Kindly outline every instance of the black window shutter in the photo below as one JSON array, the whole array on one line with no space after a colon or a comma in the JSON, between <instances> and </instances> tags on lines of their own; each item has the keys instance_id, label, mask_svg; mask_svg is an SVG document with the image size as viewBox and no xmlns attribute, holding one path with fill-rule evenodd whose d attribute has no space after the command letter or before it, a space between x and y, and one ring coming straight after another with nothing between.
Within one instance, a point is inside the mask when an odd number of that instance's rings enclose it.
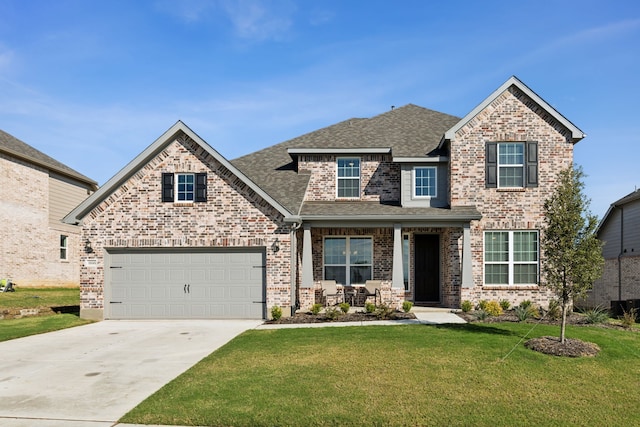
<instances>
[{"instance_id":1,"label":"black window shutter","mask_svg":"<svg viewBox=\"0 0 640 427\"><path fill-rule=\"evenodd\" d=\"M195 202L207 202L207 173L195 173L195 184L196 182L195 191Z\"/></svg>"},{"instance_id":2,"label":"black window shutter","mask_svg":"<svg viewBox=\"0 0 640 427\"><path fill-rule=\"evenodd\" d=\"M174 202L174 173L162 173L162 202Z\"/></svg>"},{"instance_id":3,"label":"black window shutter","mask_svg":"<svg viewBox=\"0 0 640 427\"><path fill-rule=\"evenodd\" d=\"M538 187L538 143L534 141L532 142L526 142L526 187Z\"/></svg>"},{"instance_id":4,"label":"black window shutter","mask_svg":"<svg viewBox=\"0 0 640 427\"><path fill-rule=\"evenodd\" d=\"M486 188L497 188L497 143L486 143L485 168L485 182Z\"/></svg>"}]
</instances>

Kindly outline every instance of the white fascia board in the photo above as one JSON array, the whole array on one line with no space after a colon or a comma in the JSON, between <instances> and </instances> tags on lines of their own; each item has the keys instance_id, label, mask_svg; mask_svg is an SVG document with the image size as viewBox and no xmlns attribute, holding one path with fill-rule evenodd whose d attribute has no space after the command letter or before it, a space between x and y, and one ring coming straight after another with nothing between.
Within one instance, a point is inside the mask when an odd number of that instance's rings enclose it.
<instances>
[{"instance_id":1,"label":"white fascia board","mask_svg":"<svg viewBox=\"0 0 640 427\"><path fill-rule=\"evenodd\" d=\"M392 161L395 163L440 163L449 161L449 156L435 156L433 157L393 157Z\"/></svg>"},{"instance_id":2,"label":"white fascia board","mask_svg":"<svg viewBox=\"0 0 640 427\"><path fill-rule=\"evenodd\" d=\"M477 106L454 126L445 133L444 140L451 140L455 137L455 133L466 124L491 103L506 90L513 85L526 94L530 98L544 109L571 132L572 139L576 142L582 139L587 135L545 101L532 90L516 77L512 76L502 85Z\"/></svg>"},{"instance_id":3,"label":"white fascia board","mask_svg":"<svg viewBox=\"0 0 640 427\"><path fill-rule=\"evenodd\" d=\"M182 121L178 121L150 145L83 202L62 219L64 223L73 224L79 224L86 215L142 167L172 142L178 132L183 132L201 146L218 161L249 186L254 191L286 217L292 214L260 188L194 132Z\"/></svg>"}]
</instances>

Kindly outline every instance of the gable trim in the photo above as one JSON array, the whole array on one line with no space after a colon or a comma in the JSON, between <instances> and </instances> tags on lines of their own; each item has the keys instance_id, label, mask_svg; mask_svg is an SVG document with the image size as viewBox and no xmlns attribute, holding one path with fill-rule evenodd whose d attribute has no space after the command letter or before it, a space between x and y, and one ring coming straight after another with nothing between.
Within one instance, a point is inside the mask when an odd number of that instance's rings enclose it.
<instances>
[{"instance_id":1,"label":"gable trim","mask_svg":"<svg viewBox=\"0 0 640 427\"><path fill-rule=\"evenodd\" d=\"M573 144L587 136L576 126L545 101L532 90L516 77L512 76L502 85L464 117L455 125L445 133L444 140L451 140L455 138L455 133L464 126L483 110L511 86L515 86L526 95L545 110L557 121L570 131Z\"/></svg>"},{"instance_id":2,"label":"gable trim","mask_svg":"<svg viewBox=\"0 0 640 427\"><path fill-rule=\"evenodd\" d=\"M291 213L270 196L194 132L185 124L179 120L170 128L110 179L94 193L72 211L62 221L69 224L79 224L86 215L104 200L141 168L174 141L179 133L183 133L193 140L217 161L230 171L251 189L287 218Z\"/></svg>"}]
</instances>

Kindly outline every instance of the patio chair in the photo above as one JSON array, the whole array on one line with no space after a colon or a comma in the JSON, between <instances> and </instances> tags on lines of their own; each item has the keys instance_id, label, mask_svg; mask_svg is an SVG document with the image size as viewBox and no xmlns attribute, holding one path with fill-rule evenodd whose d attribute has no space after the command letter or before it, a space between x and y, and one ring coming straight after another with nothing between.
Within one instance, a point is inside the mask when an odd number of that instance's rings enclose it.
<instances>
[{"instance_id":1,"label":"patio chair","mask_svg":"<svg viewBox=\"0 0 640 427\"><path fill-rule=\"evenodd\" d=\"M344 294L342 289L338 289L338 286L335 280L322 280L321 283L325 305L325 307L328 306L328 302L329 298L327 297L336 297L336 304L340 302L340 297L344 303Z\"/></svg>"},{"instance_id":2,"label":"patio chair","mask_svg":"<svg viewBox=\"0 0 640 427\"><path fill-rule=\"evenodd\" d=\"M367 280L365 283L365 299L371 296L375 297L374 298L374 305L378 306L377 305L377 301L379 297L380 303L382 303L381 292L380 294L381 280Z\"/></svg>"}]
</instances>

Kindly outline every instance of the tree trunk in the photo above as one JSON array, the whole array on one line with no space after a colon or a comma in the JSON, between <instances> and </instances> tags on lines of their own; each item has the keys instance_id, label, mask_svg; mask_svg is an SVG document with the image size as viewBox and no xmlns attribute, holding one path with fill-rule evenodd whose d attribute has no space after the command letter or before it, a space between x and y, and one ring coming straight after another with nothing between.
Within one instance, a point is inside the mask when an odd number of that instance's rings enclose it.
<instances>
[{"instance_id":1,"label":"tree trunk","mask_svg":"<svg viewBox=\"0 0 640 427\"><path fill-rule=\"evenodd\" d=\"M565 344L565 333L567 308L568 304L564 301L562 303L562 310L561 325L560 338L561 344Z\"/></svg>"}]
</instances>

